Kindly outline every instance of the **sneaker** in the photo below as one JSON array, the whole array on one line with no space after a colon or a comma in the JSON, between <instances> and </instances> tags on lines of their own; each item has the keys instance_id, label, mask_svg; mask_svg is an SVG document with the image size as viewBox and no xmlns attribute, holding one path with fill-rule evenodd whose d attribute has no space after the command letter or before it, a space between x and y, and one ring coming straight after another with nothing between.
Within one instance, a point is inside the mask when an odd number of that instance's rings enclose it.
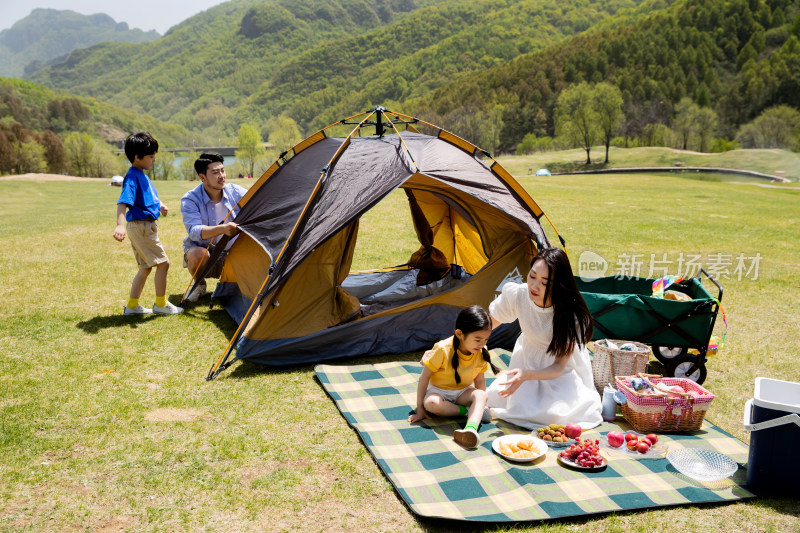
<instances>
[{"instance_id":1,"label":"sneaker","mask_svg":"<svg viewBox=\"0 0 800 533\"><path fill-rule=\"evenodd\" d=\"M481 419L481 423L484 424L490 423L492 418L490 410L487 406L483 412Z\"/></svg>"},{"instance_id":2,"label":"sneaker","mask_svg":"<svg viewBox=\"0 0 800 533\"><path fill-rule=\"evenodd\" d=\"M124 309L123 313L125 316L140 315L150 314L153 313L153 310L149 308L145 308L141 305L137 305L137 308L130 308L124 305Z\"/></svg>"},{"instance_id":3,"label":"sneaker","mask_svg":"<svg viewBox=\"0 0 800 533\"><path fill-rule=\"evenodd\" d=\"M196 286L194 290L193 289L185 299L185 301L190 302L196 302L203 296L207 293L207 286L205 280Z\"/></svg>"},{"instance_id":4,"label":"sneaker","mask_svg":"<svg viewBox=\"0 0 800 533\"><path fill-rule=\"evenodd\" d=\"M477 447L480 439L478 434L475 430L470 428L471 429L461 429L454 432L454 437L455 442L465 447L469 448L473 448Z\"/></svg>"},{"instance_id":5,"label":"sneaker","mask_svg":"<svg viewBox=\"0 0 800 533\"><path fill-rule=\"evenodd\" d=\"M156 314L165 315L172 315L179 314L183 313L183 308L175 306L175 305L168 301L165 306L161 307L154 305L152 312Z\"/></svg>"}]
</instances>

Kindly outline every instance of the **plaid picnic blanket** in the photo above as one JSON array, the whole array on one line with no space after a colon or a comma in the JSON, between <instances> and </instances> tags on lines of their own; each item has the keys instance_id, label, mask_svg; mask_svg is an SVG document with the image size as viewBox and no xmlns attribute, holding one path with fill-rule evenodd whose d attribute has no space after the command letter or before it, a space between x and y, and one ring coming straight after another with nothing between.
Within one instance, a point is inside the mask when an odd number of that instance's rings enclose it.
<instances>
[{"instance_id":1,"label":"plaid picnic blanket","mask_svg":"<svg viewBox=\"0 0 800 533\"><path fill-rule=\"evenodd\" d=\"M350 425L355 429L381 469L411 510L420 516L484 522L530 521L643 508L739 500L755 496L744 488L748 446L706 420L700 431L689 435L661 435L671 450L684 447L708 448L727 454L740 464L738 471L730 478L710 483L701 483L681 474L665 459L634 459L600 450L608 460L608 468L598 472L587 472L568 469L557 463L558 449L550 449L544 459L529 463L511 463L492 451L492 440L505 434L528 432L523 429L500 421L480 426L480 446L473 450L464 449L452 440L453 431L463 426L464 419L438 419L412 425L406 422L416 403L415 396L421 365L413 362L391 362L382 364L350 366L320 365L315 367L316 376ZM585 435L598 437L614 429L629 430L624 421L619 424L605 423ZM508 365L509 353L502 352L493 359Z\"/></svg>"}]
</instances>

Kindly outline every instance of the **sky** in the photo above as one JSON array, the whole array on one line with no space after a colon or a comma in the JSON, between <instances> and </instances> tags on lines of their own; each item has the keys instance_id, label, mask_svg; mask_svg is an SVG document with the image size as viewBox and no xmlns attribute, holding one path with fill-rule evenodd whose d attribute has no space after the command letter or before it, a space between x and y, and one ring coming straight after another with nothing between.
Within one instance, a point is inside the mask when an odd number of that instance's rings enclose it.
<instances>
[{"instance_id":1,"label":"sky","mask_svg":"<svg viewBox=\"0 0 800 533\"><path fill-rule=\"evenodd\" d=\"M110 16L117 22L127 22L130 28L137 28L147 31L154 29L162 35L171 27L196 14L218 4L224 3L225 0L0 0L0 31L10 27L19 20L26 17L34 8L48 8L62 10L70 10L87 15L98 13L104 13Z\"/></svg>"}]
</instances>

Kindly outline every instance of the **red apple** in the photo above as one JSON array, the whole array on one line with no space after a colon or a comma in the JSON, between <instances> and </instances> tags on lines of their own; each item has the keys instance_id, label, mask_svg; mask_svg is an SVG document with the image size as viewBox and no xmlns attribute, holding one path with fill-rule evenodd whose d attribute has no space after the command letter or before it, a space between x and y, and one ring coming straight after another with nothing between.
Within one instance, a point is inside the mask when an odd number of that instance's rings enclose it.
<instances>
[{"instance_id":1,"label":"red apple","mask_svg":"<svg viewBox=\"0 0 800 533\"><path fill-rule=\"evenodd\" d=\"M574 439L580 436L582 432L582 429L580 425L573 423L568 423L565 427L565 433L567 437Z\"/></svg>"},{"instance_id":2,"label":"red apple","mask_svg":"<svg viewBox=\"0 0 800 533\"><path fill-rule=\"evenodd\" d=\"M628 432L625 436L625 441L638 440L638 437L636 433L632 432Z\"/></svg>"},{"instance_id":3,"label":"red apple","mask_svg":"<svg viewBox=\"0 0 800 533\"><path fill-rule=\"evenodd\" d=\"M636 448L638 452L644 454L648 451L650 447L644 439L643 441L639 441Z\"/></svg>"},{"instance_id":4,"label":"red apple","mask_svg":"<svg viewBox=\"0 0 800 533\"><path fill-rule=\"evenodd\" d=\"M619 431L610 431L607 435L607 441L609 445L615 448L621 447L625 442L625 437L623 433Z\"/></svg>"},{"instance_id":5,"label":"red apple","mask_svg":"<svg viewBox=\"0 0 800 533\"><path fill-rule=\"evenodd\" d=\"M628 449L632 451L636 451L637 450L638 442L637 440L628 440L626 443Z\"/></svg>"},{"instance_id":6,"label":"red apple","mask_svg":"<svg viewBox=\"0 0 800 533\"><path fill-rule=\"evenodd\" d=\"M658 437L656 434L652 434L652 433L646 436L647 439L650 440L653 445L657 443L658 441Z\"/></svg>"}]
</instances>

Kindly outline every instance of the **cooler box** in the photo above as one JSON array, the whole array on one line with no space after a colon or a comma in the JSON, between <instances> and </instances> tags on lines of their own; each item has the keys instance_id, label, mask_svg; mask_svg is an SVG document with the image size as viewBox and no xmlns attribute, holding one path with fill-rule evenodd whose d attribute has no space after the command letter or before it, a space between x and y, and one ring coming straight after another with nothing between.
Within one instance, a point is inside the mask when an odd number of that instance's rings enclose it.
<instances>
[{"instance_id":1,"label":"cooler box","mask_svg":"<svg viewBox=\"0 0 800 533\"><path fill-rule=\"evenodd\" d=\"M751 434L747 472L747 487L757 493L770 493L784 497L800 497L800 462L785 453L787 446L792 450L800 440L800 383L758 377L755 381L755 390L754 397L746 402L744 413L744 426Z\"/></svg>"}]
</instances>

